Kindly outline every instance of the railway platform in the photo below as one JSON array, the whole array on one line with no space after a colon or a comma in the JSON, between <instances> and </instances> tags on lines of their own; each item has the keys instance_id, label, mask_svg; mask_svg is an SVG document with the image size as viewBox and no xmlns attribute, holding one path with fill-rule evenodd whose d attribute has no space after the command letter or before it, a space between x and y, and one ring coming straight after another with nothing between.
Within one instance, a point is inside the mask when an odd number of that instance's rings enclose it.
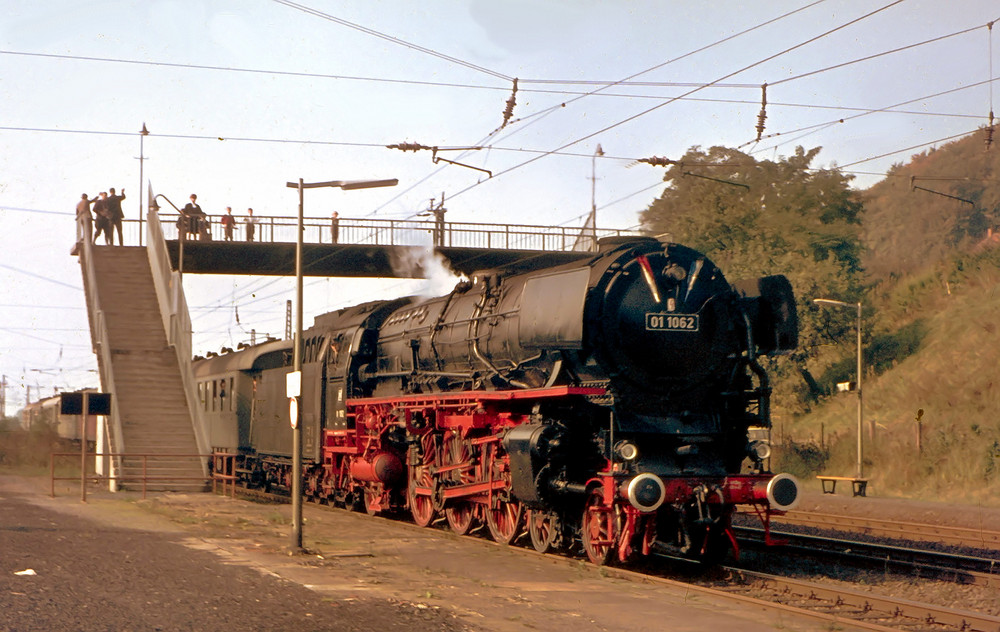
<instances>
[{"instance_id":1,"label":"railway platform","mask_svg":"<svg viewBox=\"0 0 1000 632\"><path fill-rule=\"evenodd\" d=\"M421 529L406 523L309 505L305 507L305 544L310 554L288 556L290 506L262 504L208 494L157 494L145 502L126 493L93 492L84 505L66 493L50 500L43 482L0 476L0 539L0 630L324 630L405 630L499 632L538 630L577 632L620 630L702 632L706 629L737 629L747 632L769 632L775 629L820 630L827 624L698 594L683 588L624 580L609 570L564 558L544 558L529 550L453 535L447 530ZM15 575L30 568L36 575Z\"/></svg>"}]
</instances>

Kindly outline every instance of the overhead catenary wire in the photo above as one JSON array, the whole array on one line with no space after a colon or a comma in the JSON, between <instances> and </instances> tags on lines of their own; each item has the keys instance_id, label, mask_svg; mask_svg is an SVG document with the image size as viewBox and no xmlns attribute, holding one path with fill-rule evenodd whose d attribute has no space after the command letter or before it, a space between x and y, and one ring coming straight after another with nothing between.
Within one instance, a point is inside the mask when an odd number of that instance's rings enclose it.
<instances>
[{"instance_id":1,"label":"overhead catenary wire","mask_svg":"<svg viewBox=\"0 0 1000 632\"><path fill-rule=\"evenodd\" d=\"M401 39L361 25L345 20L299 3L288 0L272 0L277 3L343 26L359 31L366 34L464 67L510 82L512 77L470 62Z\"/></svg>"},{"instance_id":2,"label":"overhead catenary wire","mask_svg":"<svg viewBox=\"0 0 1000 632\"><path fill-rule=\"evenodd\" d=\"M895 48L845 62L840 63L782 79L769 82L771 87L803 79L808 77L827 72L901 52L979 30L985 27L989 28L992 22L984 24L918 42L904 46Z\"/></svg>"},{"instance_id":3,"label":"overhead catenary wire","mask_svg":"<svg viewBox=\"0 0 1000 632\"><path fill-rule=\"evenodd\" d=\"M528 165L547 156L599 135L642 117L673 103L682 97L689 96L702 90L709 86L723 81L782 56L809 44L889 9L903 2L905 0L895 0L883 6L785 49L726 74L704 85L693 89L677 97L668 99L664 102L564 144L551 151L494 174L494 179ZM480 181L450 195L452 199L481 185Z\"/></svg>"}]
</instances>

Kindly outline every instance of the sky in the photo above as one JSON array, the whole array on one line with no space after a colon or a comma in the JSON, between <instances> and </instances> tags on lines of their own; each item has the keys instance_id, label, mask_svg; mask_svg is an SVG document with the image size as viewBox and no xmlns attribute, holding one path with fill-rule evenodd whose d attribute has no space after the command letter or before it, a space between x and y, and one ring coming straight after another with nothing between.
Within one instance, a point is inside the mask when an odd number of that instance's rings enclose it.
<instances>
[{"instance_id":1,"label":"sky","mask_svg":"<svg viewBox=\"0 0 1000 632\"><path fill-rule=\"evenodd\" d=\"M655 155L678 160L690 147L733 146L764 160L792 155L796 146L822 147L813 167L841 167L861 190L880 180L891 165L988 124L1000 65L1000 36L987 26L1000 15L996 0L769 1L598 0L302 0L0 0L0 250L0 374L6 377L7 415L32 398L98 384L79 265L70 252L75 237L74 208L81 194L124 188L126 217L140 216L140 187L182 203L194 192L206 213L218 216L229 205L239 217L250 206L257 215L296 216L298 197L285 182L398 178L398 187L366 190L311 189L305 199L305 217L410 219L444 196L448 221L580 226L595 201L599 227L637 228L640 214L663 190L663 169L634 161ZM286 301L294 297L294 278L184 275L196 354L247 341L251 330L283 336ZM422 291L421 281L308 279L304 304L305 320L339 307ZM492 173L432 161L430 152L402 152L385 146L404 142L443 147L484 147L445 156ZM766 82L766 126L758 142L756 128ZM500 130L516 77L518 83L512 117Z\"/></svg>"}]
</instances>

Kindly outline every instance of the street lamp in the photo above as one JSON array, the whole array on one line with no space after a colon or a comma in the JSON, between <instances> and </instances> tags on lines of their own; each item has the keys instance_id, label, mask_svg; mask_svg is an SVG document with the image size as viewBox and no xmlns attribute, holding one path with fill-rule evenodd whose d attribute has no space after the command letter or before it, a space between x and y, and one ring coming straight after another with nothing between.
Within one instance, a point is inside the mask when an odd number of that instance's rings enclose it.
<instances>
[{"instance_id":1,"label":"street lamp","mask_svg":"<svg viewBox=\"0 0 1000 632\"><path fill-rule=\"evenodd\" d=\"M393 186L398 184L398 179L344 181L340 180L314 183L305 183L301 178L296 182L285 183L288 188L297 188L299 197L296 250L296 324L293 345L293 370L295 377L288 381L287 394L290 398L290 421L293 433L292 498L293 515L292 520L293 525L291 547L293 551L300 551L302 547L302 433L301 414L298 399L301 395L303 314L303 278L302 259L304 227L304 189L328 187L349 190Z\"/></svg>"},{"instance_id":2,"label":"street lamp","mask_svg":"<svg viewBox=\"0 0 1000 632\"><path fill-rule=\"evenodd\" d=\"M857 403L857 454L856 475L859 479L863 478L863 428L862 424L863 416L862 365L862 332L861 328L862 322L862 304L859 300L856 304L825 298L817 298L812 301L820 305L830 305L840 307L857 307L857 376L856 381Z\"/></svg>"},{"instance_id":3,"label":"street lamp","mask_svg":"<svg viewBox=\"0 0 1000 632\"><path fill-rule=\"evenodd\" d=\"M139 200L139 235L138 242L141 247L142 244L142 229L144 210L142 202L143 170L144 159L143 146L144 138L149 135L145 122L143 122L142 130L139 132L140 136L140 155L138 159L140 163Z\"/></svg>"}]
</instances>

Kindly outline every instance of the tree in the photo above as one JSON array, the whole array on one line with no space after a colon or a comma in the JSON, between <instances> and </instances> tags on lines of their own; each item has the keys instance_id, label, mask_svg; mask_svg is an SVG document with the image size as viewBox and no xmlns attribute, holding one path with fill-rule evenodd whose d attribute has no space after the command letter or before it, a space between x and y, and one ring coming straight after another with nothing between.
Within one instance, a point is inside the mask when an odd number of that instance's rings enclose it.
<instances>
[{"instance_id":1,"label":"tree","mask_svg":"<svg viewBox=\"0 0 1000 632\"><path fill-rule=\"evenodd\" d=\"M760 161L735 149L714 146L707 151L695 146L667 170L664 180L670 185L640 216L645 228L655 234L668 233L672 240L700 249L721 268L730 280L777 274L787 275L797 295L800 326L800 347L795 353L772 367L780 381L796 377L796 401L783 402L793 408L802 409L812 381L805 365L816 345L847 334L853 321L821 313L811 301L818 296L854 302L861 294L861 217L864 207L848 185L852 177L833 169L814 169L809 166L821 148L806 151L798 146L793 156L776 161Z\"/></svg>"}]
</instances>

